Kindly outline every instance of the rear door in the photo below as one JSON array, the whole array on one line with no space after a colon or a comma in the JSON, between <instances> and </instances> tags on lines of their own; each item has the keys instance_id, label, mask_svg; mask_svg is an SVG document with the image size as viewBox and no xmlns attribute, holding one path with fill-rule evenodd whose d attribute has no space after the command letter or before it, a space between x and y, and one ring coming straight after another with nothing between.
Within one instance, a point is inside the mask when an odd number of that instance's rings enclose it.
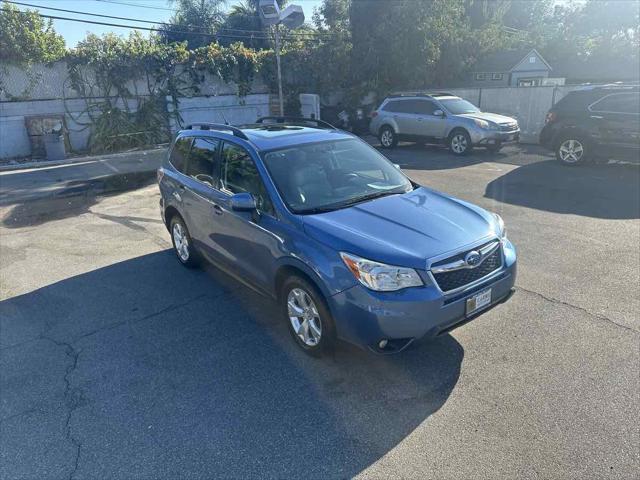
<instances>
[{"instance_id":1,"label":"rear door","mask_svg":"<svg viewBox=\"0 0 640 480\"><path fill-rule=\"evenodd\" d=\"M596 123L602 144L619 154L636 156L640 148L640 92L621 92L608 94L589 106L590 117Z\"/></svg>"},{"instance_id":2,"label":"rear door","mask_svg":"<svg viewBox=\"0 0 640 480\"><path fill-rule=\"evenodd\" d=\"M188 215L188 227L192 238L200 250L216 262L220 261L216 242L216 233L220 230L219 217L221 198L225 196L219 190L219 156L220 140L212 137L195 137L189 156L185 171L186 178L184 182L183 201L185 210Z\"/></svg>"},{"instance_id":3,"label":"rear door","mask_svg":"<svg viewBox=\"0 0 640 480\"><path fill-rule=\"evenodd\" d=\"M391 115L398 128L398 134L403 135L414 135L416 130L415 123L417 122L417 118L415 106L411 99L395 99L389 101L382 109L390 115Z\"/></svg>"}]
</instances>

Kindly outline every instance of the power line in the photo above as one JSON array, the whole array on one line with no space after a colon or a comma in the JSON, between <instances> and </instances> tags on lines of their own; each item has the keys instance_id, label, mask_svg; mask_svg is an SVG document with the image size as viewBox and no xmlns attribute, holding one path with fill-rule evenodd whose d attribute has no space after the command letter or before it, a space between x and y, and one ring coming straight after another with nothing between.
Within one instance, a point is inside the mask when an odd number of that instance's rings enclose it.
<instances>
[{"instance_id":1,"label":"power line","mask_svg":"<svg viewBox=\"0 0 640 480\"><path fill-rule=\"evenodd\" d=\"M166 22L158 21L152 21L127 17L123 17L73 10L50 7L9 0L3 0L7 3L17 5L37 8L75 14L120 20L131 21L138 23L143 23L155 25L158 24L166 24ZM239 32L254 35L265 35L267 32L260 30L253 30L237 29L224 27L220 27L220 30L232 32ZM337 34L326 32L289 32L288 35L309 37L307 36L316 35L333 36ZM197 30L204 30L203 27L196 27Z\"/></svg>"},{"instance_id":2,"label":"power line","mask_svg":"<svg viewBox=\"0 0 640 480\"><path fill-rule=\"evenodd\" d=\"M55 20L60 20L99 25L155 32L163 32L192 35L197 35L215 39L220 38L254 39L257 40L270 40L270 36L266 35L265 32L260 32L262 35L248 34L212 34L195 31L168 29L163 29L130 25L119 24L82 19L73 18L42 14L38 12L32 12L40 17ZM307 41L315 39L312 37L299 37L299 40ZM1 7L0 11L10 12L9 10ZM17 11L21 14L25 15L28 13L23 11Z\"/></svg>"},{"instance_id":3,"label":"power line","mask_svg":"<svg viewBox=\"0 0 640 480\"><path fill-rule=\"evenodd\" d=\"M122 5L131 6L156 10L163 10L173 12L176 10L168 8L164 7L152 7L154 6L140 4L123 2L107 0L92 0L94 1L104 3L117 4Z\"/></svg>"}]
</instances>

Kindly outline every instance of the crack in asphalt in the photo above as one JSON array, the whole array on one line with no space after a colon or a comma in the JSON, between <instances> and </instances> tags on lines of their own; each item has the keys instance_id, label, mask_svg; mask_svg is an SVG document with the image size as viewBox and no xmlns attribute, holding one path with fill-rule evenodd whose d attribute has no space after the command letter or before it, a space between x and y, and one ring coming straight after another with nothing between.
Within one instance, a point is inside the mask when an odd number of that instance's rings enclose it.
<instances>
[{"instance_id":1,"label":"crack in asphalt","mask_svg":"<svg viewBox=\"0 0 640 480\"><path fill-rule=\"evenodd\" d=\"M539 297L551 303L568 307L582 312L593 318L603 321L615 326L639 335L640 331L626 325L619 323L608 317L591 311L583 307L578 306L568 302L551 297L536 291L527 289L516 285L516 289Z\"/></svg>"},{"instance_id":2,"label":"crack in asphalt","mask_svg":"<svg viewBox=\"0 0 640 480\"><path fill-rule=\"evenodd\" d=\"M71 419L75 410L84 404L84 399L81 389L73 389L71 383L69 376L77 368L79 356L82 350L76 350L71 343L58 341L52 338L42 335L39 339L47 340L59 347L64 347L66 356L72 361L66 369L63 379L65 384L64 398L67 409L67 414L65 422L65 438L74 445L76 450L72 469L68 476L68 480L72 480L78 468L82 446L80 441L73 436L71 429Z\"/></svg>"}]
</instances>

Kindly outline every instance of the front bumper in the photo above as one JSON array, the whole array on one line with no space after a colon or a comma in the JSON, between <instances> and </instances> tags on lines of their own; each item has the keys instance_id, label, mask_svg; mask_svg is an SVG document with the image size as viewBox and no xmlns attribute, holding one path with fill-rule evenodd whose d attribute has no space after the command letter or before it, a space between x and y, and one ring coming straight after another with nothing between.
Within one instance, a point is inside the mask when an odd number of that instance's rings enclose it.
<instances>
[{"instance_id":1,"label":"front bumper","mask_svg":"<svg viewBox=\"0 0 640 480\"><path fill-rule=\"evenodd\" d=\"M447 332L475 318L494 306L505 301L510 297L515 283L517 266L515 249L507 240L503 249L504 268L496 275L466 290L450 294L444 294L434 285L417 288L410 288L394 292L374 292L359 284L333 296L328 300L335 320L338 337L353 344L368 348L379 353L393 353L404 349L415 340L422 338L431 338ZM492 292L490 305L479 311L466 316L466 300L474 294L491 287ZM388 347L382 350L378 347L380 340L388 340Z\"/></svg>"},{"instance_id":2,"label":"front bumper","mask_svg":"<svg viewBox=\"0 0 640 480\"><path fill-rule=\"evenodd\" d=\"M486 130L478 128L471 132L471 140L474 145L483 146L498 144L503 144L516 143L519 141L520 133L519 129L507 132L492 130Z\"/></svg>"}]
</instances>

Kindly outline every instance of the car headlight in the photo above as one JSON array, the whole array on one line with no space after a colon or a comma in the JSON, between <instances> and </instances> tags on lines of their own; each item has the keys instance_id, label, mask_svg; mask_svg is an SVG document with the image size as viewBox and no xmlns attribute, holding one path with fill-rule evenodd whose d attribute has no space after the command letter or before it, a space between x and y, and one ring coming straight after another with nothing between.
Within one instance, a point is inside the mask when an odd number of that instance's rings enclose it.
<instances>
[{"instance_id":1,"label":"car headlight","mask_svg":"<svg viewBox=\"0 0 640 480\"><path fill-rule=\"evenodd\" d=\"M485 120L479 119L474 119L474 122L478 127L483 129L494 130L498 129L498 126L492 123Z\"/></svg>"},{"instance_id":2,"label":"car headlight","mask_svg":"<svg viewBox=\"0 0 640 480\"><path fill-rule=\"evenodd\" d=\"M505 225L504 221L501 216L496 213L492 213L496 221L498 227L496 232L501 239L503 239L503 240L507 238L507 234Z\"/></svg>"},{"instance_id":3,"label":"car headlight","mask_svg":"<svg viewBox=\"0 0 640 480\"><path fill-rule=\"evenodd\" d=\"M415 269L389 265L369 260L347 253L341 252L340 255L345 264L360 283L371 290L380 291L394 291L409 287L423 286L423 282Z\"/></svg>"}]
</instances>

